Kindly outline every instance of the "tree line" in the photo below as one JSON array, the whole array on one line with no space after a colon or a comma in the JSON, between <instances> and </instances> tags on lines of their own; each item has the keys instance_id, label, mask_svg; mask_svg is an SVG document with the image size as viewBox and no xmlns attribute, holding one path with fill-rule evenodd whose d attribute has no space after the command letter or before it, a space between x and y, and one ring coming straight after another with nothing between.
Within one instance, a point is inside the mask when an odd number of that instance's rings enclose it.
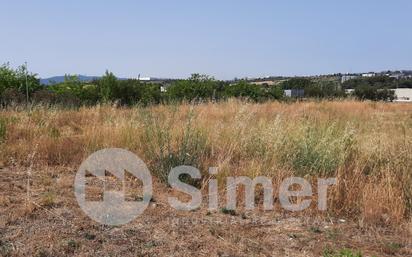
<instances>
[{"instance_id":1,"label":"tree line","mask_svg":"<svg viewBox=\"0 0 412 257\"><path fill-rule=\"evenodd\" d=\"M120 80L112 73L108 71L100 78L90 82L83 82L76 76L66 75L63 82L47 86L41 84L36 74L28 72L26 66L21 66L15 69L7 64L0 66L0 100L1 106L29 103L39 104L71 106L93 105L101 103L115 103L119 105L129 106L137 104L144 105L186 101L190 102L213 101L218 101L230 98L239 98L257 102L286 99L284 95L284 90L304 89L304 98L342 98L347 96L345 89L354 89L353 96L363 100L367 99L374 100L394 100L394 92L389 88L398 87L412 87L412 80L395 80L391 78L370 78L350 80L342 84L336 81L316 80L305 78L293 78L282 81L275 85L259 85L243 80L233 82L216 80L212 77L205 75L193 74L190 78L163 82L165 83L145 82L134 79Z\"/></svg>"}]
</instances>

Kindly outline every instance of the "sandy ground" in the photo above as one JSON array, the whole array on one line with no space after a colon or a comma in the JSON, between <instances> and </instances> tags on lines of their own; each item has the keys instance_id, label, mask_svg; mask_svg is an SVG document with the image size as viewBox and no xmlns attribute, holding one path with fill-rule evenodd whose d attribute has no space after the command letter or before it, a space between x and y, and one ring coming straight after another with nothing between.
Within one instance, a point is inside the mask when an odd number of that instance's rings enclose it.
<instances>
[{"instance_id":1,"label":"sandy ground","mask_svg":"<svg viewBox=\"0 0 412 257\"><path fill-rule=\"evenodd\" d=\"M73 190L74 169L63 168L32 171L29 177L27 169L11 168L1 168L0 173L0 256L159 256L348 256L346 255L323 255L327 252L339 251L345 248L350 249L354 252L361 251L364 256L412 256L412 243L406 226L396 228L362 227L357 223L340 219L336 217L294 217L274 211L268 212L238 212L233 215L219 211L209 213L205 207L190 212L176 211L168 206L167 199L171 189L155 182L154 200L142 215L129 224L115 227L98 224L83 213L76 202ZM27 195L27 182L30 177L30 195Z\"/></svg>"}]
</instances>

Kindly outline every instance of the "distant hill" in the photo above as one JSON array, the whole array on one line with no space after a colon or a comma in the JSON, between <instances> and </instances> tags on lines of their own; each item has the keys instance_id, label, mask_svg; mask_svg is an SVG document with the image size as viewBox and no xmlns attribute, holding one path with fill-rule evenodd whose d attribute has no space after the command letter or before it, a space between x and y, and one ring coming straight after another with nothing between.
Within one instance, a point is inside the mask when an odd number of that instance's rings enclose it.
<instances>
[{"instance_id":1,"label":"distant hill","mask_svg":"<svg viewBox=\"0 0 412 257\"><path fill-rule=\"evenodd\" d=\"M40 84L45 85L50 85L59 83L64 82L65 76L56 76L48 78L40 79ZM83 82L89 82L101 78L98 76L92 76L78 75L79 80Z\"/></svg>"}]
</instances>

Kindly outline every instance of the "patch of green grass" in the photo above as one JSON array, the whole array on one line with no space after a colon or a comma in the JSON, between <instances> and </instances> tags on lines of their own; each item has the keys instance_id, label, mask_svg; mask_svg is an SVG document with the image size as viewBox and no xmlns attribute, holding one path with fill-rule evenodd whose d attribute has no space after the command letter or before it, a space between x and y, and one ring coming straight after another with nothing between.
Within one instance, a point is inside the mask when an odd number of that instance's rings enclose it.
<instances>
[{"instance_id":1,"label":"patch of green grass","mask_svg":"<svg viewBox=\"0 0 412 257\"><path fill-rule=\"evenodd\" d=\"M394 255L395 254L402 248L403 248L403 245L399 243L393 242L389 242L384 245L384 252L386 252L386 253Z\"/></svg>"},{"instance_id":2,"label":"patch of green grass","mask_svg":"<svg viewBox=\"0 0 412 257\"><path fill-rule=\"evenodd\" d=\"M41 196L41 202L42 206L46 207L50 207L54 205L56 202L56 196L54 192L51 192L50 191L43 193Z\"/></svg>"},{"instance_id":3,"label":"patch of green grass","mask_svg":"<svg viewBox=\"0 0 412 257\"><path fill-rule=\"evenodd\" d=\"M349 249L342 249L337 251L326 248L323 253L323 257L361 257L363 256L361 252L354 252L353 250Z\"/></svg>"},{"instance_id":4,"label":"patch of green grass","mask_svg":"<svg viewBox=\"0 0 412 257\"><path fill-rule=\"evenodd\" d=\"M54 127L51 127L49 130L49 136L54 139L58 139L59 138L61 134L58 128Z\"/></svg>"},{"instance_id":5,"label":"patch of green grass","mask_svg":"<svg viewBox=\"0 0 412 257\"><path fill-rule=\"evenodd\" d=\"M354 140L353 134L350 129L344 129L334 124L324 127L309 125L302 126L303 130L300 132L300 136L295 136L291 139L292 145L291 144L292 154L288 158L297 174L302 175L310 174L315 175L329 175L336 171L337 168L344 164L345 160L350 156Z\"/></svg>"}]
</instances>

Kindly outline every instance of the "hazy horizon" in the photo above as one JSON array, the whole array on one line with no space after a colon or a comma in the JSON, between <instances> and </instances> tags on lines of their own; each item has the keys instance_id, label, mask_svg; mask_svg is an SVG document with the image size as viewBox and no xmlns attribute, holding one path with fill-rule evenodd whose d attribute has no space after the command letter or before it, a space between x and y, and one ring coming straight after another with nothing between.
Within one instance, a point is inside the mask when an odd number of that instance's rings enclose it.
<instances>
[{"instance_id":1,"label":"hazy horizon","mask_svg":"<svg viewBox=\"0 0 412 257\"><path fill-rule=\"evenodd\" d=\"M393 70L412 70L412 41L410 13L412 2L403 0L385 3L368 0L360 2L351 0L337 3L329 1L314 1L307 3L271 1L227 1L223 3L218 1L199 2L187 1L172 2L164 1L146 3L131 1L113 2L89 1L85 2L76 0L68 2L42 1L29 2L15 1L2 1L3 7L0 11L0 21L4 24L0 52L0 62L16 66L28 62L29 70L44 78L69 74L101 76L107 68L119 77L145 77L184 78L193 73L207 74L219 79L232 79L236 77L294 76Z\"/></svg>"}]
</instances>

